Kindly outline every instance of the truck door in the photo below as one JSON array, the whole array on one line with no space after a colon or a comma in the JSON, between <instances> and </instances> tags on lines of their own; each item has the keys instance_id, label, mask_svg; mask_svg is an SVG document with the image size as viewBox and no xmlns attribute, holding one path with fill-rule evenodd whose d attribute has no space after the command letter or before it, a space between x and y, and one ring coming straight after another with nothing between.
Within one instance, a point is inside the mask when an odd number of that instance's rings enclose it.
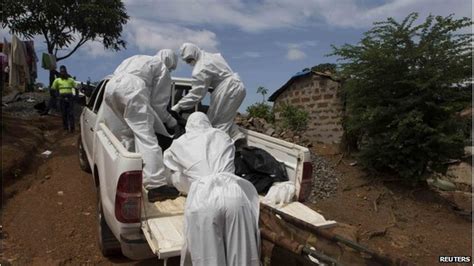
<instances>
[{"instance_id":1,"label":"truck door","mask_svg":"<svg viewBox=\"0 0 474 266\"><path fill-rule=\"evenodd\" d=\"M81 133L84 137L85 141L84 146L85 144L85 149L87 153L92 152L94 137L93 133L97 118L97 113L103 99L103 95L105 90L105 86L108 80L102 80L97 86L94 90L89 101L87 105L84 109L83 116L83 123L84 123L81 127ZM88 154L89 158L92 158L92 154Z\"/></svg>"}]
</instances>

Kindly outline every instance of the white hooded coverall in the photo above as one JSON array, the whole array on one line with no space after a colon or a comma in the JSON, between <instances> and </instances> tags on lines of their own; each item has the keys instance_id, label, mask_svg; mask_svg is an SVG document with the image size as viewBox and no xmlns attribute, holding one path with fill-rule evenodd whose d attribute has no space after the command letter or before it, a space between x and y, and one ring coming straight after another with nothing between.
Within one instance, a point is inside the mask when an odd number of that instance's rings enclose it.
<instances>
[{"instance_id":1,"label":"white hooded coverall","mask_svg":"<svg viewBox=\"0 0 474 266\"><path fill-rule=\"evenodd\" d=\"M164 124L171 128L177 125L176 120L168 113L167 108L171 94L171 78L169 70L176 68L177 58L173 51L168 49L164 49L154 56L139 55L133 56L125 60L118 66L106 87L104 98L105 106L102 111L102 118L98 120L105 121L107 125L127 149L141 153L144 162L143 173L143 184L148 189L162 186L167 184L162 157L162 151L154 132L170 137Z\"/></svg>"},{"instance_id":2,"label":"white hooded coverall","mask_svg":"<svg viewBox=\"0 0 474 266\"><path fill-rule=\"evenodd\" d=\"M174 141L164 154L164 164L177 174L178 178L172 181L179 188L190 187L185 207L185 215L184 230L186 239L181 256L181 265L189 265L191 258L193 266L259 265L259 258L260 236L258 227L259 207L259 198L256 190L250 182L235 175L234 158L235 149L232 141L227 134L220 130L212 127L206 115L200 112L194 112L188 119L186 127L186 133ZM184 181L185 185L177 184ZM182 192L188 192L185 188Z\"/></svg>"},{"instance_id":3,"label":"white hooded coverall","mask_svg":"<svg viewBox=\"0 0 474 266\"><path fill-rule=\"evenodd\" d=\"M196 45L189 43L184 43L181 48L181 55L183 59L187 59L191 58L195 60L195 64L192 73L193 80L191 91L181 99L172 109L175 110L191 109L206 96L209 86L215 90L211 93L210 105L207 114L213 127L220 129L229 134L234 141L244 136L234 123L234 119L238 110L246 95L246 91L242 82L238 74L234 73L222 56L218 53L209 53L199 49Z\"/></svg>"}]
</instances>

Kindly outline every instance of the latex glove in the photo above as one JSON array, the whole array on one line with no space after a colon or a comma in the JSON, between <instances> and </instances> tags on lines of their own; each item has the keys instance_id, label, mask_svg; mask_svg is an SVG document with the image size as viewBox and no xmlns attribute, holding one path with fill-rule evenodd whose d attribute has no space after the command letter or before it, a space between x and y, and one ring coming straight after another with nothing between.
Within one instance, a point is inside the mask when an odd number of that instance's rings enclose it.
<instances>
[{"instance_id":1,"label":"latex glove","mask_svg":"<svg viewBox=\"0 0 474 266\"><path fill-rule=\"evenodd\" d=\"M177 113L179 113L181 110L178 104L174 105L171 109L173 111Z\"/></svg>"},{"instance_id":2,"label":"latex glove","mask_svg":"<svg viewBox=\"0 0 474 266\"><path fill-rule=\"evenodd\" d=\"M291 202L291 201L295 195L296 189L295 185L290 181L285 181L287 182L275 182L269 190L265 197L264 196L263 202L270 205L277 205L280 207L284 204Z\"/></svg>"}]
</instances>

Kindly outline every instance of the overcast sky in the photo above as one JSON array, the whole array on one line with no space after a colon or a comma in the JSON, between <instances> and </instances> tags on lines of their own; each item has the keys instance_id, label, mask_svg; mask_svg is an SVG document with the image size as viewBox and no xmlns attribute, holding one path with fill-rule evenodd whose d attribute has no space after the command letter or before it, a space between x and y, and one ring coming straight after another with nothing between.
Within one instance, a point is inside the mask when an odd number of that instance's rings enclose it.
<instances>
[{"instance_id":1,"label":"overcast sky","mask_svg":"<svg viewBox=\"0 0 474 266\"><path fill-rule=\"evenodd\" d=\"M127 43L127 49L119 52L105 51L99 42L89 42L68 59L58 62L67 66L70 73L78 79L85 81L89 76L93 82L111 73L122 60L136 54L154 55L159 49L166 48L177 50L183 42L193 42L208 51L221 53L234 71L239 73L247 89L247 96L242 106L241 111L254 102L261 101L261 95L256 95L256 87L263 86L269 90L267 97L281 86L295 73L307 67L326 62L335 62L337 58L325 56L331 51L330 45L354 44L360 40L363 32L369 29L374 21L385 20L388 16L401 20L411 12L420 12L420 21L429 14L445 16L454 13L456 17L472 17L472 0L466 0L288 0L125 0L125 5L130 19L124 29L123 36ZM180 60L174 76L190 77L191 68ZM46 50L42 38L38 36L35 40L36 50L39 56ZM40 68L38 80L44 83L48 80L48 72ZM9 40L12 38L2 28L1 35Z\"/></svg>"}]
</instances>

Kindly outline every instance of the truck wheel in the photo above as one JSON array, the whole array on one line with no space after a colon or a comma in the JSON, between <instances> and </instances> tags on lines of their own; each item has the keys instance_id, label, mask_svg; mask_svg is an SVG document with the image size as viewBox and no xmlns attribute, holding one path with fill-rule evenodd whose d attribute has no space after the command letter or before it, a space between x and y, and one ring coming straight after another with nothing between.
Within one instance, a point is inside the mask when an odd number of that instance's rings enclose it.
<instances>
[{"instance_id":1,"label":"truck wheel","mask_svg":"<svg viewBox=\"0 0 474 266\"><path fill-rule=\"evenodd\" d=\"M121 255L121 250L120 243L113 234L111 230L107 224L103 213L102 204L100 195L100 191L97 192L99 193L98 200L98 204L97 208L98 212L98 224L99 246L102 254L106 257L110 257L114 256Z\"/></svg>"},{"instance_id":2,"label":"truck wheel","mask_svg":"<svg viewBox=\"0 0 474 266\"><path fill-rule=\"evenodd\" d=\"M82 170L88 173L90 173L92 172L84 149L82 144L81 135L79 135L78 140L78 154L80 166Z\"/></svg>"}]
</instances>

